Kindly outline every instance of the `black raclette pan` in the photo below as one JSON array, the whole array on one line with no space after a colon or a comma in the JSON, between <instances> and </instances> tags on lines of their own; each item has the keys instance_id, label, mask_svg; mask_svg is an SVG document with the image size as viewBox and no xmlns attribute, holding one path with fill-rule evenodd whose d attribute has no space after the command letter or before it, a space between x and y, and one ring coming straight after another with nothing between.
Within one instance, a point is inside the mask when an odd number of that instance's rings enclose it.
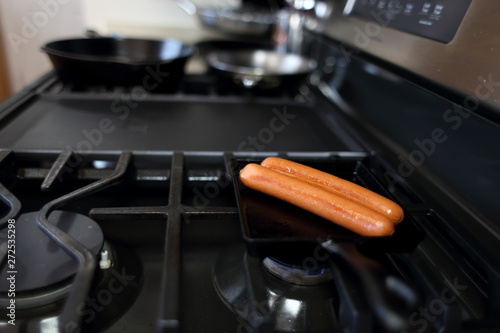
<instances>
[{"instance_id":1,"label":"black raclette pan","mask_svg":"<svg viewBox=\"0 0 500 333\"><path fill-rule=\"evenodd\" d=\"M366 247L375 247L378 251L393 252L400 252L411 251L422 239L422 233L408 214L396 227L393 235L384 237L365 237L359 235L311 213L280 200L250 189L243 185L239 179L239 172L248 163L259 163L263 160L243 159L233 159L232 165L234 181L244 240L250 253L257 256L265 256L282 251L286 253L297 250L297 244L316 244L329 241L336 242L349 242ZM394 200L362 162L358 160L338 158L333 160L295 161L335 175L363 186L390 199Z\"/></svg>"},{"instance_id":2,"label":"black raclette pan","mask_svg":"<svg viewBox=\"0 0 500 333\"><path fill-rule=\"evenodd\" d=\"M362 254L367 252L379 254L410 251L416 247L424 235L407 213L404 218L396 227L393 235L384 237L367 237L359 235L311 213L280 200L250 189L243 185L239 179L239 171L249 163L259 163L263 160L243 159L233 159L232 169L243 236L249 254L262 258L269 257L288 258L312 256L319 248L327 251L332 261L341 262L349 267L359 278L374 314L388 324L387 330L397 332L412 330L408 325L408 311L412 310L418 296L414 290L402 279L390 275L380 262ZM329 160L309 161L294 161L324 171L366 187L375 192L394 200L362 162L358 160L337 158ZM395 309L390 300L394 298L394 290L389 290L388 279L398 282L397 296L402 298L405 305ZM392 316L393 320L387 321L382 318Z\"/></svg>"}]
</instances>

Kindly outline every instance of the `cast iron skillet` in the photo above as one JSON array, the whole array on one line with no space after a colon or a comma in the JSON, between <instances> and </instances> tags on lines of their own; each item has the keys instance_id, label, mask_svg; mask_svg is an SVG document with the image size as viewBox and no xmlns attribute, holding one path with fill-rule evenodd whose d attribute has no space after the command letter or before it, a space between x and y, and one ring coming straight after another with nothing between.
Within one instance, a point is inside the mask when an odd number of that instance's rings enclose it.
<instances>
[{"instance_id":1,"label":"cast iron skillet","mask_svg":"<svg viewBox=\"0 0 500 333\"><path fill-rule=\"evenodd\" d=\"M331 260L349 267L360 280L374 314L387 325L386 329L391 332L412 331L408 324L408 314L412 311L418 297L415 291L402 280L389 274L379 262L363 254L365 252L377 254L388 252L403 252L412 250L422 239L423 234L408 215L398 226L396 226L394 235L386 237L363 237L315 215L282 201L252 190L244 186L239 179L239 172L247 163L260 163L262 160L240 159L233 159L232 168L243 236L249 253L260 258L271 257L282 258L299 256L310 257L319 246L330 254ZM361 162L345 161L302 161L297 161L360 184L376 192L392 199L390 195ZM395 309L391 300L396 296L403 305ZM393 290L388 281L397 287ZM360 248L365 249L361 253Z\"/></svg>"},{"instance_id":2,"label":"cast iron skillet","mask_svg":"<svg viewBox=\"0 0 500 333\"><path fill-rule=\"evenodd\" d=\"M137 39L127 39L104 37L96 38L83 38L52 41L42 46L42 50L46 52L59 76L63 81L102 84L107 85L142 85L146 89L161 87L174 87L178 84L184 73L185 64L194 51L194 47L173 39L159 40Z\"/></svg>"}]
</instances>

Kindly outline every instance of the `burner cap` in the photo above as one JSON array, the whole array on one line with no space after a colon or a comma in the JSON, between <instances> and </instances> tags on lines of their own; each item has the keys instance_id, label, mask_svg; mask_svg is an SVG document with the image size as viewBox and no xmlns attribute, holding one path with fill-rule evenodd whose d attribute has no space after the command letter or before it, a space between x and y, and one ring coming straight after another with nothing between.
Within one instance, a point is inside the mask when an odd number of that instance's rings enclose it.
<instances>
[{"instance_id":1,"label":"burner cap","mask_svg":"<svg viewBox=\"0 0 500 333\"><path fill-rule=\"evenodd\" d=\"M261 325L259 318L265 321L269 320L269 325L273 326L272 332L333 332L337 326L336 314L339 310L334 308L337 297L336 291L333 283L326 283L315 285L292 285L267 273L262 266L255 266L250 268L255 270L249 275L245 268L245 258L248 254L245 245L241 243L236 243L221 252L214 266L213 277L214 287L224 304L237 315L241 330L251 332L256 325ZM254 288L254 299L249 299L248 287ZM251 310L253 306L258 313L256 319Z\"/></svg>"},{"instance_id":2,"label":"burner cap","mask_svg":"<svg viewBox=\"0 0 500 333\"><path fill-rule=\"evenodd\" d=\"M263 261L263 266L272 274L280 279L293 284L309 286L316 285L328 282L332 280L332 273L328 265L317 265L312 269L306 269L300 265L290 263L276 258L266 257Z\"/></svg>"},{"instance_id":3,"label":"burner cap","mask_svg":"<svg viewBox=\"0 0 500 333\"><path fill-rule=\"evenodd\" d=\"M16 284L16 292L30 291L41 288L45 288L61 282L77 273L78 265L65 251L40 229L37 223L38 211L22 214L16 221L16 256L15 269L17 273ZM50 215L48 220L87 248L95 255L99 254L104 242L104 237L100 226L93 220L83 215L74 212L54 211ZM9 268L5 259L4 265L0 269L0 293L6 293L9 288L7 280Z\"/></svg>"}]
</instances>

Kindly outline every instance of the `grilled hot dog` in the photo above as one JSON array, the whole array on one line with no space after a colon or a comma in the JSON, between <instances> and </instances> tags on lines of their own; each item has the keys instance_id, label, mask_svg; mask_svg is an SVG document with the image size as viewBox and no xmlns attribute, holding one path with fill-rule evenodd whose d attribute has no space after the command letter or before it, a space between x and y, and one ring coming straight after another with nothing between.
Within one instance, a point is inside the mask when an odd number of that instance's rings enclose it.
<instances>
[{"instance_id":1,"label":"grilled hot dog","mask_svg":"<svg viewBox=\"0 0 500 333\"><path fill-rule=\"evenodd\" d=\"M386 236L391 235L394 231L394 224L385 216L351 200L343 197L295 177L291 177L282 173L257 164L252 163L245 166L240 172L240 179L244 185L252 189L280 199L324 218L363 236Z\"/></svg>"},{"instance_id":2,"label":"grilled hot dog","mask_svg":"<svg viewBox=\"0 0 500 333\"><path fill-rule=\"evenodd\" d=\"M274 170L310 183L320 187L326 190L354 201L371 209L387 217L392 223L396 224L402 221L404 214L402 208L394 202L361 186L335 176L304 165L284 159L273 157L269 157L264 160L261 165L270 169Z\"/></svg>"}]
</instances>

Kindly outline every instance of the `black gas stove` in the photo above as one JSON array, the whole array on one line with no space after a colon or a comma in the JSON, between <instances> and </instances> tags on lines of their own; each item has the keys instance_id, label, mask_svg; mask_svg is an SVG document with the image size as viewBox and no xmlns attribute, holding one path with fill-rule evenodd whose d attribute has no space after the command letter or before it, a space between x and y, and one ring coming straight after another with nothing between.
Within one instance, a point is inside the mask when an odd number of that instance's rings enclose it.
<instances>
[{"instance_id":1,"label":"black gas stove","mask_svg":"<svg viewBox=\"0 0 500 333\"><path fill-rule=\"evenodd\" d=\"M0 105L0 206L2 247L0 273L0 328L6 332L142 332L495 332L499 331L500 289L498 210L492 188L500 183L492 165L498 164L498 154L491 146L500 138L497 124L467 111L453 109L452 103L407 82L369 62L322 38L318 48L321 72L295 91L254 92L221 88L210 75L186 75L175 92L161 93L138 87L81 86L60 82L52 72ZM338 230L315 217L241 190L237 177L240 164L263 159L268 156L278 156L316 166L392 198L404 207L406 219L396 228L395 241L337 240ZM243 206L252 208L253 231L264 239L262 247L248 240ZM297 235L315 240L305 245L293 240ZM273 222L284 218L287 222L273 230ZM470 164L455 165L464 155ZM448 121L443 123L442 113L449 109Z\"/></svg>"}]
</instances>

